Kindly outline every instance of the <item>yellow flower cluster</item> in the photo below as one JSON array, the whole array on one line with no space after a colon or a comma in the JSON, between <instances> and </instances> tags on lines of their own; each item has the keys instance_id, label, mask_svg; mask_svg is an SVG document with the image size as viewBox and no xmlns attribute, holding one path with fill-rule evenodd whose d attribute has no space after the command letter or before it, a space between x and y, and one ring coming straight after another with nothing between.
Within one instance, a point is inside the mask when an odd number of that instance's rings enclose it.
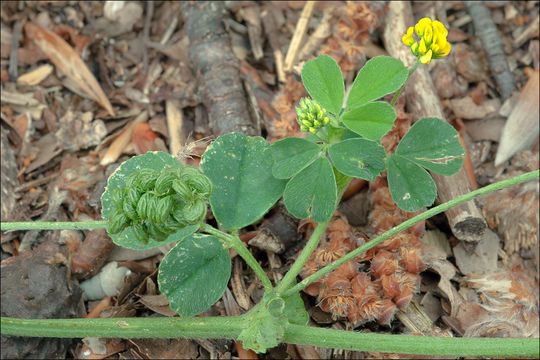
<instances>
[{"instance_id":1,"label":"yellow flower cluster","mask_svg":"<svg viewBox=\"0 0 540 360\"><path fill-rule=\"evenodd\" d=\"M429 18L423 18L413 27L409 27L406 34L402 37L402 41L406 46L410 47L413 54L418 57L421 63L425 64L430 63L431 59L439 59L445 57L450 52L451 46L447 39L448 32L442 23L437 20L433 21ZM413 36L413 29L419 39L418 43Z\"/></svg>"}]
</instances>

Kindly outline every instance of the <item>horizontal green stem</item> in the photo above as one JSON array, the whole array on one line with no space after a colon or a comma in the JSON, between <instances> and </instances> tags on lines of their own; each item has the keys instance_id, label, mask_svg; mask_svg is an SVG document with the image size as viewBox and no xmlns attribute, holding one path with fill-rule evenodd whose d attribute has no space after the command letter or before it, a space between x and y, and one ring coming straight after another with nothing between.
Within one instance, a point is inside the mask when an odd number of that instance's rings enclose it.
<instances>
[{"instance_id":1,"label":"horizontal green stem","mask_svg":"<svg viewBox=\"0 0 540 360\"><path fill-rule=\"evenodd\" d=\"M539 358L539 338L463 338L429 337L405 335L391 335L338 330L289 324L283 342L290 343L348 350L424 355L482 357L526 357Z\"/></svg>"},{"instance_id":2,"label":"horizontal green stem","mask_svg":"<svg viewBox=\"0 0 540 360\"><path fill-rule=\"evenodd\" d=\"M40 337L72 338L95 337L120 338L236 338L245 326L246 319L241 316L232 316L230 317L193 317L189 318L167 317L154 318L150 317L140 318L110 318L88 319L33 319L1 318L1 329L2 335Z\"/></svg>"},{"instance_id":3,"label":"horizontal green stem","mask_svg":"<svg viewBox=\"0 0 540 360\"><path fill-rule=\"evenodd\" d=\"M260 265L237 235L231 235L223 232L207 224L201 224L201 230L207 233L215 236L221 239L231 246L243 259L252 269L259 278L261 282L266 290L272 290L272 284L268 277Z\"/></svg>"},{"instance_id":4,"label":"horizontal green stem","mask_svg":"<svg viewBox=\"0 0 540 360\"><path fill-rule=\"evenodd\" d=\"M71 338L94 337L117 338L226 338L235 339L247 325L245 316L234 317L154 318L68 319L27 319L1 318L2 336L17 336ZM289 324L282 342L350 350L447 356L510 357L530 357L537 358L539 354L539 339L535 338L518 339L508 338L455 338L376 334L320 328Z\"/></svg>"},{"instance_id":5,"label":"horizontal green stem","mask_svg":"<svg viewBox=\"0 0 540 360\"><path fill-rule=\"evenodd\" d=\"M318 279L327 274L348 261L372 248L388 238L408 228L421 221L443 212L453 207L483 195L485 195L497 190L527 181L539 177L539 170L537 170L489 185L456 198L426 211L385 232L379 236L316 272L310 276L307 277L296 285L284 292L283 296L289 296L303 289Z\"/></svg>"},{"instance_id":6,"label":"horizontal green stem","mask_svg":"<svg viewBox=\"0 0 540 360\"><path fill-rule=\"evenodd\" d=\"M99 221L71 222L42 222L38 221L34 222L0 222L0 231L17 230L79 230L92 229L107 228L107 221L101 220Z\"/></svg>"}]
</instances>

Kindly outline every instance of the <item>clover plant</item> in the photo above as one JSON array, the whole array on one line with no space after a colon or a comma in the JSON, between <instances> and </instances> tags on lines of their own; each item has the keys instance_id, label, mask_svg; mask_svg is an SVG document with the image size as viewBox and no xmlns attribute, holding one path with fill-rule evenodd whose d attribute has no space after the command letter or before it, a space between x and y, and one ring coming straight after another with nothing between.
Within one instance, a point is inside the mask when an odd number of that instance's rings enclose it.
<instances>
[{"instance_id":1,"label":"clover plant","mask_svg":"<svg viewBox=\"0 0 540 360\"><path fill-rule=\"evenodd\" d=\"M102 198L102 221L91 223L2 223L2 230L38 228L92 228L105 227L116 245L142 250L176 242L160 263L158 275L159 288L180 318L124 319L89 319L47 320L2 318L2 335L72 337L94 336L109 337L228 337L241 341L244 348L260 352L284 342L357 350L437 355L488 356L539 356L536 339L479 339L414 337L399 335L365 334L307 327L308 315L298 291L342 264L400 231L451 207L500 188L538 177L538 171L491 185L430 209L377 237L298 283L296 278L321 237L346 187L354 177L372 181L386 169L391 198L403 210L413 212L432 205L438 191L429 172L451 176L461 168L465 154L453 127L438 118L420 118L404 136L393 153L386 153L380 140L392 127L396 118L393 106L406 81L417 66L445 56L451 50L446 38L447 32L442 23L425 18L407 32L402 39L419 61L409 70L397 59L381 56L370 59L357 75L347 97L340 67L330 56L322 55L306 63L302 71L302 81L311 98L303 98L296 109L300 128L308 136L285 138L272 144L260 137L234 133L219 136L204 152L199 169L183 165L178 159L164 152L151 152L128 159L111 176ZM238 236L239 231L262 218L282 196L288 211L299 219L311 218L318 224L307 244L283 279L274 285ZM244 315L231 317L192 317L205 311L222 297L232 272L228 248L233 248L255 272L265 289L262 301ZM205 223L208 204L221 230ZM391 104L380 99L392 93L396 93ZM419 39L418 43L413 37L413 29Z\"/></svg>"}]
</instances>

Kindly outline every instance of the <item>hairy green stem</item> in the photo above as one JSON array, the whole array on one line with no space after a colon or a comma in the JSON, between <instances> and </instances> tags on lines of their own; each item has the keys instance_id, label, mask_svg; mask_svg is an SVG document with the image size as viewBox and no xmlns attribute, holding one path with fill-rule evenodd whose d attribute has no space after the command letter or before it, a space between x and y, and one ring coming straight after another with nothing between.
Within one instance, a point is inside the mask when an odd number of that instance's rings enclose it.
<instances>
[{"instance_id":1,"label":"hairy green stem","mask_svg":"<svg viewBox=\"0 0 540 360\"><path fill-rule=\"evenodd\" d=\"M175 317L147 318L52 319L29 319L1 318L2 336L52 337L63 338L100 337L113 338L226 338L235 339L246 326L247 317L243 316L179 318ZM449 356L502 357L530 357L537 358L539 354L539 340L535 338L462 338L424 337L405 335L392 335L356 332L289 324L282 342L349 350Z\"/></svg>"},{"instance_id":2,"label":"hairy green stem","mask_svg":"<svg viewBox=\"0 0 540 360\"><path fill-rule=\"evenodd\" d=\"M176 317L114 318L84 319L33 319L1 318L2 335L40 337L74 338L93 337L122 338L236 338L246 325L246 318L242 316L230 316L228 317L196 317L180 318Z\"/></svg>"},{"instance_id":3,"label":"hairy green stem","mask_svg":"<svg viewBox=\"0 0 540 360\"><path fill-rule=\"evenodd\" d=\"M107 221L103 220L98 221L72 222L38 222L40 221L32 222L0 222L0 231L17 230L81 230L92 229L107 228Z\"/></svg>"},{"instance_id":4,"label":"hairy green stem","mask_svg":"<svg viewBox=\"0 0 540 360\"><path fill-rule=\"evenodd\" d=\"M284 291L291 286L292 282L296 282L296 277L300 272L311 254L317 246L323 233L328 225L329 221L325 221L327 222L318 223L310 238L298 257L277 286L276 290L278 294Z\"/></svg>"},{"instance_id":5,"label":"hairy green stem","mask_svg":"<svg viewBox=\"0 0 540 360\"><path fill-rule=\"evenodd\" d=\"M324 267L310 276L307 277L296 285L284 292L282 296L289 296L303 289L318 279L332 271L341 265L366 251L379 244L388 238L408 228L421 221L443 212L455 206L473 199L480 196L485 195L497 190L527 181L539 177L539 170L537 170L495 183L461 196L426 211L410 219L391 229L332 263Z\"/></svg>"},{"instance_id":6,"label":"hairy green stem","mask_svg":"<svg viewBox=\"0 0 540 360\"><path fill-rule=\"evenodd\" d=\"M397 101L401 92L405 86L406 83L412 74L416 69L420 63L419 59L417 59L417 60L413 66L409 69L408 76L407 80L405 82L399 89L395 94L391 102L391 106L393 107Z\"/></svg>"},{"instance_id":7,"label":"hairy green stem","mask_svg":"<svg viewBox=\"0 0 540 360\"><path fill-rule=\"evenodd\" d=\"M237 252L252 269L259 278L264 286L265 290L272 290L272 284L270 280L260 265L237 235L231 235L223 232L205 223L201 224L201 230L207 233L215 236L226 242L228 244Z\"/></svg>"},{"instance_id":8,"label":"hairy green stem","mask_svg":"<svg viewBox=\"0 0 540 360\"><path fill-rule=\"evenodd\" d=\"M416 354L461 357L528 357L537 358L539 354L539 338L463 338L429 337L406 335L391 335L338 330L289 324L283 341L289 343L361 351L385 352L407 354Z\"/></svg>"}]
</instances>

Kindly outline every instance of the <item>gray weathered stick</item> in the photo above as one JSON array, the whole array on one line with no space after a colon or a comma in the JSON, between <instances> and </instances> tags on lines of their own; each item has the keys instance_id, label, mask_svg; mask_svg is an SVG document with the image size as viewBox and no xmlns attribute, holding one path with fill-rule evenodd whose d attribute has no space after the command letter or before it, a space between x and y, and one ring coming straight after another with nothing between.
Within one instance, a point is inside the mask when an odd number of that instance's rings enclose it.
<instances>
[{"instance_id":1,"label":"gray weathered stick","mask_svg":"<svg viewBox=\"0 0 540 360\"><path fill-rule=\"evenodd\" d=\"M492 19L491 14L482 1L463 1L473 21L476 34L480 39L488 60L489 65L502 96L503 100L508 99L515 89L514 79L507 63L502 41L495 24Z\"/></svg>"},{"instance_id":2,"label":"gray weathered stick","mask_svg":"<svg viewBox=\"0 0 540 360\"><path fill-rule=\"evenodd\" d=\"M181 3L182 16L186 33L190 40L189 52L193 67L199 82L199 91L202 101L208 112L209 124L214 136L236 131L249 135L260 135L260 129L250 117L246 97L241 78L238 59L234 56L230 46L229 36L224 27L223 22L225 12L224 3L216 1L189 1Z\"/></svg>"}]
</instances>

